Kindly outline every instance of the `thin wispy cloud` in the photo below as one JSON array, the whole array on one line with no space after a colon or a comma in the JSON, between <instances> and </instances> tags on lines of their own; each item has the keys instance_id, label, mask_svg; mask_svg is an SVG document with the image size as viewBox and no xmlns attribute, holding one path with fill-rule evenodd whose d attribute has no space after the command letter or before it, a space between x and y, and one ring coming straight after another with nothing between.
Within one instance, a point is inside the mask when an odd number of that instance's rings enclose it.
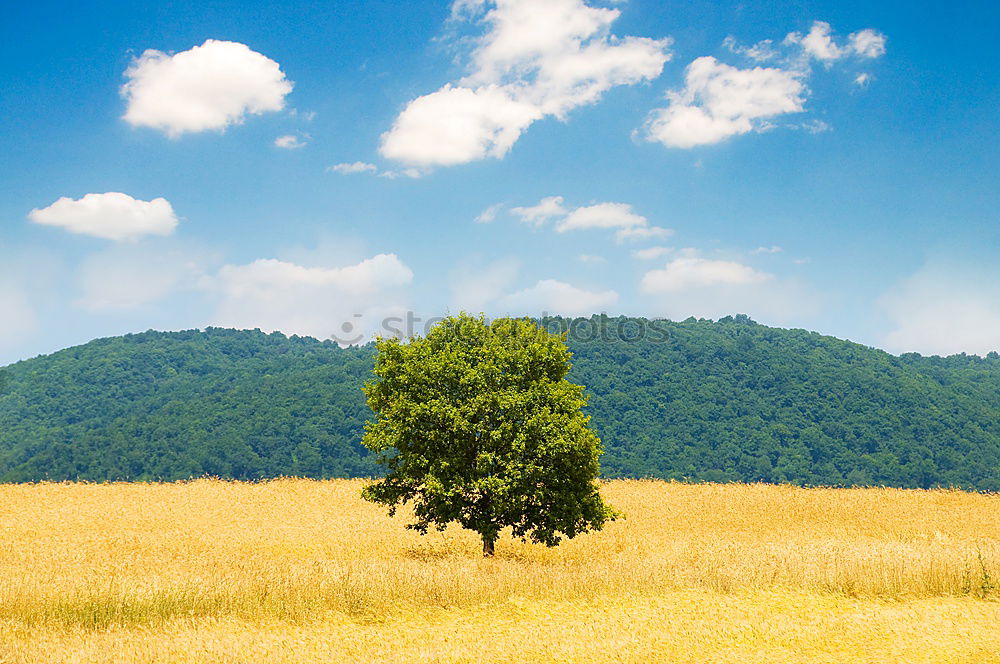
<instances>
[{"instance_id":1,"label":"thin wispy cloud","mask_svg":"<svg viewBox=\"0 0 1000 664\"><path fill-rule=\"evenodd\" d=\"M302 140L297 136L293 135L284 135L275 139L273 146L284 149L297 149L307 146L306 142Z\"/></svg>"},{"instance_id":2,"label":"thin wispy cloud","mask_svg":"<svg viewBox=\"0 0 1000 664\"><path fill-rule=\"evenodd\" d=\"M378 167L374 164L358 161L354 162L339 163L331 166L327 170L345 175L364 173L377 173Z\"/></svg>"},{"instance_id":3,"label":"thin wispy cloud","mask_svg":"<svg viewBox=\"0 0 1000 664\"><path fill-rule=\"evenodd\" d=\"M552 196L541 199L536 205L512 207L508 212L522 222L537 228L549 225L558 233L565 233L586 230L616 230L615 237L618 242L666 237L672 234L672 230L649 224L647 218L635 212L630 204L618 202L599 202L577 207L567 207L563 196Z\"/></svg>"}]
</instances>

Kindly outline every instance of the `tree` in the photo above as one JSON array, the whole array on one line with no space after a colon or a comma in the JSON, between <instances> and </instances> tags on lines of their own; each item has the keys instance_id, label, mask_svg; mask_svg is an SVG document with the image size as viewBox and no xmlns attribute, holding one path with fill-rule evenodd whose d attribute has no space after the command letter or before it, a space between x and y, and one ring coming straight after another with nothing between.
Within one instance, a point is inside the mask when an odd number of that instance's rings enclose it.
<instances>
[{"instance_id":1,"label":"tree","mask_svg":"<svg viewBox=\"0 0 1000 664\"><path fill-rule=\"evenodd\" d=\"M387 476L363 489L365 499L388 505L392 516L399 505L412 501L416 521L408 526L422 533L456 522L482 536L484 556L492 556L500 531L510 526L514 536L551 546L588 530L597 530L618 514L602 501L597 484L601 444L581 409L586 403L582 387L566 380L571 355L561 335L551 334L528 319L499 319L488 325L482 318L463 314L443 319L427 335L404 344L396 339L379 339L373 379L364 386L365 395L377 418L367 424L363 444L378 455L378 462L387 468Z\"/></svg>"}]
</instances>

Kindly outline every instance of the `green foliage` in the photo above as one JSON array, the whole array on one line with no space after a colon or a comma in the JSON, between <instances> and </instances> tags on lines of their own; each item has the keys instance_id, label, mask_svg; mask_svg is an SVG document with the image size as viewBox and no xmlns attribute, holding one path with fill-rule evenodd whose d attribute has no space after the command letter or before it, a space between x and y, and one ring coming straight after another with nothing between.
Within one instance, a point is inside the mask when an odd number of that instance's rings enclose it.
<instances>
[{"instance_id":1,"label":"green foliage","mask_svg":"<svg viewBox=\"0 0 1000 664\"><path fill-rule=\"evenodd\" d=\"M621 335L575 335L573 379L587 385L591 395L589 410L606 448L601 470L606 477L646 476L697 481L758 481L807 485L881 485L924 488L944 486L1000 490L1000 358L959 355L945 358L909 354L898 358L882 351L806 331L769 328L740 316L716 321L690 319L674 323L660 323L669 338L663 342L652 331L636 342L603 341ZM615 326L623 319L593 317L590 327ZM554 318L549 324L566 327L568 321Z\"/></svg>"},{"instance_id":2,"label":"green foliage","mask_svg":"<svg viewBox=\"0 0 1000 664\"><path fill-rule=\"evenodd\" d=\"M0 394L0 481L65 480L171 480L206 475L242 479L297 475L326 478L372 475L378 471L359 441L367 410L359 388L371 368L373 347L343 350L332 343L275 334L209 328L205 331L151 332L98 341L6 367L7 390Z\"/></svg>"},{"instance_id":3,"label":"green foliage","mask_svg":"<svg viewBox=\"0 0 1000 664\"><path fill-rule=\"evenodd\" d=\"M764 327L742 317L674 322L596 316L589 319L546 318L544 324L554 330L573 328L567 343L574 354L570 381L588 386L590 423L605 445L600 467L604 477L653 477L700 481L757 481L832 485L947 486L1000 491L1000 356L900 356L810 332ZM289 475L319 477L376 476L380 469L360 442L369 412L360 389L374 362L374 346L341 349L329 342L251 331L213 330L166 333L153 332L101 340L5 367L0 400L0 481L87 479L173 480L206 474L245 479Z\"/></svg>"},{"instance_id":4,"label":"green foliage","mask_svg":"<svg viewBox=\"0 0 1000 664\"><path fill-rule=\"evenodd\" d=\"M408 526L424 533L432 526L443 529L453 521L481 535L488 555L502 528L511 527L513 535L551 546L591 529L598 529L616 514L602 502L596 481L599 471L600 440L588 426L583 388L566 380L571 355L561 336L550 334L530 320L503 318L489 324L464 314L442 320L425 336L404 344L393 338L379 341L373 379L363 388L376 420L368 423L363 443L378 455L378 462L388 468L385 478L364 488L364 498L389 505L392 514L398 505L413 501L416 522Z\"/></svg>"}]
</instances>

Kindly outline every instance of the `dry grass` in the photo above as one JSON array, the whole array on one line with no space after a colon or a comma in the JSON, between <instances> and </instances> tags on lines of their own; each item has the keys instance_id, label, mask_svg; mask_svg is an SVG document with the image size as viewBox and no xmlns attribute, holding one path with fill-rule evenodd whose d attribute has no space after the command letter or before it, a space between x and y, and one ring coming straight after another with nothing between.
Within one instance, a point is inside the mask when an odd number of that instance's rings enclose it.
<instances>
[{"instance_id":1,"label":"dry grass","mask_svg":"<svg viewBox=\"0 0 1000 664\"><path fill-rule=\"evenodd\" d=\"M173 484L53 484L0 486L0 662L205 662L436 661L905 662L1000 662L1000 496L937 491L803 489L758 485L690 485L635 481L607 482L604 495L629 518L553 549L501 539L496 559L482 560L476 536L457 530L421 537L358 498L362 482L286 480L257 484L204 481Z\"/></svg>"}]
</instances>

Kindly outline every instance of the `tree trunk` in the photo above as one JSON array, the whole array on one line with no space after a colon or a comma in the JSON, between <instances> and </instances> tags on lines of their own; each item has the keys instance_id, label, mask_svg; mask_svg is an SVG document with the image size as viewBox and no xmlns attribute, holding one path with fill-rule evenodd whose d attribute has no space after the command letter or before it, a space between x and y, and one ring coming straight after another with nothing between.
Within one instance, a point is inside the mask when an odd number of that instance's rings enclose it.
<instances>
[{"instance_id":1,"label":"tree trunk","mask_svg":"<svg viewBox=\"0 0 1000 664\"><path fill-rule=\"evenodd\" d=\"M491 538L484 535L483 538L483 557L493 557L495 552L496 537Z\"/></svg>"}]
</instances>

